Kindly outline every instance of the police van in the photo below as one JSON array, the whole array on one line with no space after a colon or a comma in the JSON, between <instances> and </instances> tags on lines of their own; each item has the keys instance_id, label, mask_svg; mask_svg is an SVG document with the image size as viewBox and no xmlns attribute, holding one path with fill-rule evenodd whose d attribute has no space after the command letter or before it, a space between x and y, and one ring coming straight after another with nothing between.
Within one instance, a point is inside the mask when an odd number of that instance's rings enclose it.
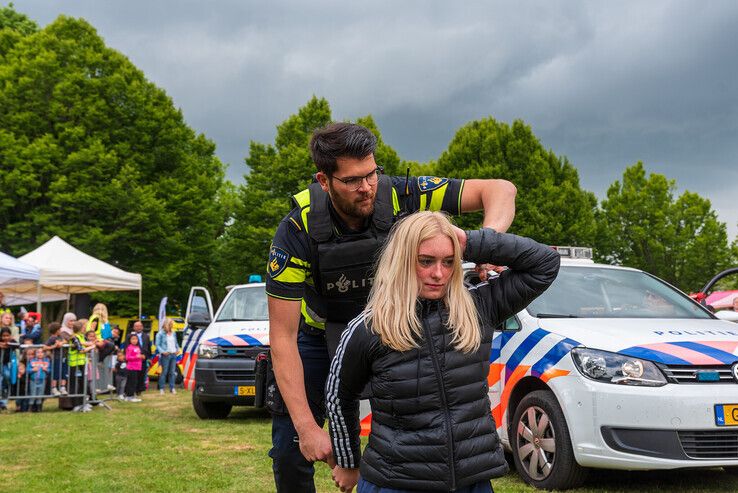
<instances>
[{"instance_id":1,"label":"police van","mask_svg":"<svg viewBox=\"0 0 738 493\"><path fill-rule=\"evenodd\" d=\"M517 471L528 484L544 489L567 489L583 483L589 467L631 470L719 467L738 474L738 329L734 323L719 320L709 311L667 283L641 270L593 263L590 249L559 247L563 262L557 279L547 291L517 315L507 320L493 339L488 380L492 410L502 442L513 455Z\"/></svg>"},{"instance_id":2,"label":"police van","mask_svg":"<svg viewBox=\"0 0 738 493\"><path fill-rule=\"evenodd\" d=\"M211 297L207 289L193 286L188 300L182 362L185 387L192 391L192 401L195 412L201 419L225 419L234 405L263 407L266 372L266 364L269 348L269 326L265 283L259 282L230 287L225 298L214 316Z\"/></svg>"}]
</instances>

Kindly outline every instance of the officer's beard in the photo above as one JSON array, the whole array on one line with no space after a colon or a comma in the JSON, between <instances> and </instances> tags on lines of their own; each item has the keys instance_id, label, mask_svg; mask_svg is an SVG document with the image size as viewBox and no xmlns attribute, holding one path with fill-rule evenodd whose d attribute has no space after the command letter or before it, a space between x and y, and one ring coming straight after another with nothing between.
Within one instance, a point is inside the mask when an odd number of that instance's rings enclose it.
<instances>
[{"instance_id":1,"label":"officer's beard","mask_svg":"<svg viewBox=\"0 0 738 493\"><path fill-rule=\"evenodd\" d=\"M333 187L329 186L331 192L330 195L334 208L341 213L347 216L358 219L364 219L370 217L373 213L376 193L371 189L367 192L356 197L352 200L341 196Z\"/></svg>"}]
</instances>

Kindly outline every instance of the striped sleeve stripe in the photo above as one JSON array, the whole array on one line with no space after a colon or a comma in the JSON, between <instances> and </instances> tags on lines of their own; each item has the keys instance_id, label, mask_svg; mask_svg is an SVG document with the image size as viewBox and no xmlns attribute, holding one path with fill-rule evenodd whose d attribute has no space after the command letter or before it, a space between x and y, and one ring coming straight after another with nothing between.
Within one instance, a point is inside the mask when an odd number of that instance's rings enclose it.
<instances>
[{"instance_id":1,"label":"striped sleeve stripe","mask_svg":"<svg viewBox=\"0 0 738 493\"><path fill-rule=\"evenodd\" d=\"M340 373L347 344L354 331L364 320L364 313L353 319L342 335L334 358L332 362L327 385L326 407L332 431L333 448L338 464L345 468L356 468L356 460L352 453L349 432L339 403L338 396L340 381Z\"/></svg>"},{"instance_id":2,"label":"striped sleeve stripe","mask_svg":"<svg viewBox=\"0 0 738 493\"><path fill-rule=\"evenodd\" d=\"M327 398L327 407L332 424L333 431L334 449L336 452L337 462L343 467L356 467L356 459L352 456L349 432L341 408L338 402L339 377L347 343L356 328L363 320L363 316L360 315L350 323L346 330L342 335L332 366L327 387L329 391Z\"/></svg>"},{"instance_id":3,"label":"striped sleeve stripe","mask_svg":"<svg viewBox=\"0 0 738 493\"><path fill-rule=\"evenodd\" d=\"M279 299L290 301L301 301L302 297L295 298L282 296L279 296L270 292L266 291L267 296L268 296Z\"/></svg>"}]
</instances>

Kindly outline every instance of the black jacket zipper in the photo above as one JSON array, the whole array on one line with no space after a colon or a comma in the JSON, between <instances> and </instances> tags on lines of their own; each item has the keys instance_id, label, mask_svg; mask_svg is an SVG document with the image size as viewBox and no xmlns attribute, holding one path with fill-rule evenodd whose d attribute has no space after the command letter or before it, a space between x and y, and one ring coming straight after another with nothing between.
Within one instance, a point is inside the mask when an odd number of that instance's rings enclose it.
<instances>
[{"instance_id":1,"label":"black jacket zipper","mask_svg":"<svg viewBox=\"0 0 738 493\"><path fill-rule=\"evenodd\" d=\"M448 463L451 477L451 486L450 491L456 491L456 483L454 463L454 452L453 437L451 427L451 418L448 409L444 382L437 354L436 354L431 330L427 322L426 316L422 316L422 321L428 343L430 353L436 375L439 385L439 392L445 417L447 437L449 452L449 459ZM440 318L440 314L436 311L436 315ZM428 317L430 314L430 310L428 310Z\"/></svg>"}]
</instances>

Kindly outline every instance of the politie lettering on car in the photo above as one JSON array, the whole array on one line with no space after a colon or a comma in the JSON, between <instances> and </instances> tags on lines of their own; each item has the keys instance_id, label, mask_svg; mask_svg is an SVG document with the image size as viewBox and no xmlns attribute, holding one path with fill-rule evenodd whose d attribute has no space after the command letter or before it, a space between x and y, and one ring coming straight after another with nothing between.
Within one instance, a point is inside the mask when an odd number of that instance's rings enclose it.
<instances>
[{"instance_id":1,"label":"politie lettering on car","mask_svg":"<svg viewBox=\"0 0 738 493\"><path fill-rule=\"evenodd\" d=\"M734 324L716 319L710 312L667 283L641 270L593 263L590 249L561 247L562 265L558 278L544 294L507 322L493 340L488 381L492 411L501 438L514 457L518 472L526 482L540 488L566 489L583 482L588 468L637 469L666 469L722 466L734 473L738 465L738 330Z\"/></svg>"},{"instance_id":2,"label":"politie lettering on car","mask_svg":"<svg viewBox=\"0 0 738 493\"><path fill-rule=\"evenodd\" d=\"M518 472L527 483L545 489L569 489L582 483L591 467L633 470L720 467L738 474L738 330L733 323L718 320L709 311L660 279L637 269L594 264L590 248L557 247L563 258L560 273L553 285L527 308L505 322L493 339L488 380L492 411L503 445L512 453ZM362 401L362 434L367 435L371 423L370 407ZM471 278L476 275L470 268L465 274Z\"/></svg>"}]
</instances>

